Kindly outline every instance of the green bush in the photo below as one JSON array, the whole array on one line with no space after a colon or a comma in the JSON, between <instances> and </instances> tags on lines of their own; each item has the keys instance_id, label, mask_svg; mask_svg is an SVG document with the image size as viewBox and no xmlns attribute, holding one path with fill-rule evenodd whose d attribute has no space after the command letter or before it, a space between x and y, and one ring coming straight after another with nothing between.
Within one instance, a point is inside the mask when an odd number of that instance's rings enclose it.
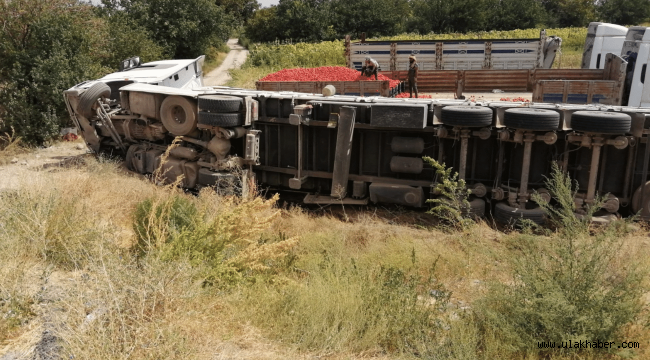
<instances>
[{"instance_id":1,"label":"green bush","mask_svg":"<svg viewBox=\"0 0 650 360\"><path fill-rule=\"evenodd\" d=\"M618 226L610 226L591 235L589 224L590 213L581 221L574 216L572 181L554 165L553 175L547 182L547 186L555 198L555 206L537 200L552 216L559 230L547 238L524 235L515 235L509 238L509 246L519 253L506 259L514 270L512 280L508 283L495 283L485 298L478 302L477 317L484 334L495 334L501 344L515 354L537 353L543 357L563 351L571 354L576 349L558 350L539 350L536 342L554 342L559 346L562 341L579 341L584 340L617 341L622 329L633 321L642 309L640 296L644 290L641 284L644 275L635 264L628 264L624 267L617 266L617 251L623 244ZM600 208L597 203L589 211Z\"/></svg>"},{"instance_id":2,"label":"green bush","mask_svg":"<svg viewBox=\"0 0 650 360\"><path fill-rule=\"evenodd\" d=\"M448 225L457 228L464 228L471 224L472 220L467 218L469 205L468 198L470 193L463 179L458 179L458 173L453 173L453 167L447 168L431 157L425 156L423 160L436 169L436 174L434 191L440 195L436 198L427 200L428 203L433 203L432 208L427 212L437 216Z\"/></svg>"},{"instance_id":3,"label":"green bush","mask_svg":"<svg viewBox=\"0 0 650 360\"><path fill-rule=\"evenodd\" d=\"M92 8L69 0L42 1L37 0L13 1L0 3L0 21L4 25L0 29L0 105L0 132L4 132L13 127L18 135L27 143L41 143L57 135L59 128L69 122L62 95L63 91L73 85L89 78L96 78L103 70L100 63L93 58L92 51L101 48L100 40L90 29L94 29Z\"/></svg>"},{"instance_id":4,"label":"green bush","mask_svg":"<svg viewBox=\"0 0 650 360\"><path fill-rule=\"evenodd\" d=\"M276 274L276 269L283 266L283 262L288 250L296 243L297 239L280 237L271 240L262 238L262 234L278 214L273 208L277 197L267 201L257 198L238 200L232 199L225 201L218 196L214 190L202 191L198 199L191 199L179 194L151 198L138 203L133 218L133 226L137 239L137 244L133 249L137 257L150 256L158 256L164 260L188 259L192 264L200 265L208 269L205 275L206 284L227 285L246 279L252 281Z\"/></svg>"}]
</instances>

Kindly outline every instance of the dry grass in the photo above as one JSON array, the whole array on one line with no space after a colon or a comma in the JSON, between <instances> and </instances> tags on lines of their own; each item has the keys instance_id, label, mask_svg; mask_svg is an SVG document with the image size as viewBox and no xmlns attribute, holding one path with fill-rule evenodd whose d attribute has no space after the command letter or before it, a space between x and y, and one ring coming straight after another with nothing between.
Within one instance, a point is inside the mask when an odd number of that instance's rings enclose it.
<instances>
[{"instance_id":1,"label":"dry grass","mask_svg":"<svg viewBox=\"0 0 650 360\"><path fill-rule=\"evenodd\" d=\"M8 353L17 358L33 358L44 329L56 330L61 356L82 359L183 359L297 359L323 356L329 359L406 358L416 357L409 347L395 348L401 339L392 333L381 322L396 314L407 324L420 324L407 313L399 313L402 306L381 307L384 303L369 300L368 294L408 296L419 294L413 309L430 315L428 308L437 304L426 294L436 286L451 293L448 305L434 314L443 324L434 341L417 349L435 350L438 358L473 359L481 356L478 347L481 334L467 311L488 292L491 280L506 283L513 279L509 259L518 254L519 233L504 233L484 222L454 234L434 230L435 220L428 215L406 211L377 209L360 211L348 208L314 213L297 208L274 209L267 200L240 201L205 191L196 197L168 187L159 187L125 172L118 163L86 156L78 166L55 172L52 168L33 168L20 179L18 187L0 192L0 317L0 357ZM200 223L211 224L210 219L227 218L233 235L245 230L235 254L226 259L241 276L230 286L206 286L206 274L214 274L211 263L191 252L149 251L144 257L136 257L131 249L137 238L132 225L137 206L149 198L162 203L173 196L193 204L203 216ZM650 270L650 244L648 228L629 234L621 234L622 243L614 262L616 270L626 269L633 263ZM416 288L394 283L387 293L378 280L379 267L403 270L408 279L420 279ZM624 339L647 344L650 340L645 313L625 329ZM494 358L536 359L535 355L508 355L495 339L482 355ZM649 358L648 348L633 353L639 358ZM599 354L575 354L583 359L603 358ZM274 245L292 239L293 243L279 249ZM275 256L290 251L290 257ZM342 324L341 328L326 325Z\"/></svg>"},{"instance_id":2,"label":"dry grass","mask_svg":"<svg viewBox=\"0 0 650 360\"><path fill-rule=\"evenodd\" d=\"M208 58L207 58L205 64L204 62L203 70L204 74L207 74L221 65L227 56L229 52L217 52L212 54L213 55Z\"/></svg>"},{"instance_id":3,"label":"dry grass","mask_svg":"<svg viewBox=\"0 0 650 360\"><path fill-rule=\"evenodd\" d=\"M248 66L240 69L234 69L228 70L232 78L226 85L228 86L247 89L256 89L255 83L261 78L269 74L279 70L267 66L257 67Z\"/></svg>"}]
</instances>

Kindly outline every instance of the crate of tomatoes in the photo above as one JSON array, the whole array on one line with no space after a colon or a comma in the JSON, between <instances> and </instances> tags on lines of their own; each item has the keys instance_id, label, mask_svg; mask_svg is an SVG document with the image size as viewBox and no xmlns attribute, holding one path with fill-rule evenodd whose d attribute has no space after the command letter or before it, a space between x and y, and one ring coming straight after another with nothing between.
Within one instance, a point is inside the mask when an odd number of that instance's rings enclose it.
<instances>
[{"instance_id":1,"label":"crate of tomatoes","mask_svg":"<svg viewBox=\"0 0 650 360\"><path fill-rule=\"evenodd\" d=\"M268 75L256 82L257 90L276 91L288 91L310 93L321 93L325 86L332 85L336 88L336 93L341 95L394 97L404 90L404 83L398 80L393 80L382 74L378 74L378 80L374 80L374 76L368 77L361 75L359 71L344 67L325 66L327 67L285 69Z\"/></svg>"}]
</instances>

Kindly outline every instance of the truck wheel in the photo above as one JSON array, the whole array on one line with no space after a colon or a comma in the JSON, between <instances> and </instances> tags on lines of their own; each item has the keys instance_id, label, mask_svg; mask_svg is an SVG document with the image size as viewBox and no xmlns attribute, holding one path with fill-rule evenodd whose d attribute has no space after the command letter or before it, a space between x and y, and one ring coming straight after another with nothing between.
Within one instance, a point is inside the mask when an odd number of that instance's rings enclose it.
<instances>
[{"instance_id":1,"label":"truck wheel","mask_svg":"<svg viewBox=\"0 0 650 360\"><path fill-rule=\"evenodd\" d=\"M631 209L634 214L638 213L639 211L644 210L650 213L650 180L643 185L640 185L633 194L631 204ZM645 195L643 193L645 187Z\"/></svg>"},{"instance_id":2,"label":"truck wheel","mask_svg":"<svg viewBox=\"0 0 650 360\"><path fill-rule=\"evenodd\" d=\"M198 105L199 111L206 111L210 112L223 113L236 112L240 111L245 101L241 98L233 96L221 95L205 95L203 96L199 96L198 101Z\"/></svg>"},{"instance_id":3,"label":"truck wheel","mask_svg":"<svg viewBox=\"0 0 650 360\"><path fill-rule=\"evenodd\" d=\"M494 215L495 220L503 224L512 226L519 225L522 219L528 219L539 225L543 225L545 223L546 217L545 213L542 208L536 207L529 209L521 209L509 206L508 204L504 202L496 203Z\"/></svg>"},{"instance_id":4,"label":"truck wheel","mask_svg":"<svg viewBox=\"0 0 650 360\"><path fill-rule=\"evenodd\" d=\"M80 96L79 101L77 108L77 113L87 119L91 118L96 114L93 108L98 98L103 97L107 98L111 95L111 90L109 86L104 83L99 82L93 85L89 88Z\"/></svg>"},{"instance_id":5,"label":"truck wheel","mask_svg":"<svg viewBox=\"0 0 650 360\"><path fill-rule=\"evenodd\" d=\"M559 126L560 116L558 112L552 110L529 108L512 108L505 111L504 120L504 125L510 128L516 129L536 131L548 131L557 130Z\"/></svg>"},{"instance_id":6,"label":"truck wheel","mask_svg":"<svg viewBox=\"0 0 650 360\"><path fill-rule=\"evenodd\" d=\"M630 131L631 125L631 118L628 114L613 112L587 111L577 111L571 115L571 127L575 130L585 132L608 134L624 134Z\"/></svg>"},{"instance_id":7,"label":"truck wheel","mask_svg":"<svg viewBox=\"0 0 650 360\"><path fill-rule=\"evenodd\" d=\"M241 113L219 113L199 112L199 118L198 122L203 125L213 126L220 127L235 127L240 126L244 124L244 115Z\"/></svg>"},{"instance_id":8,"label":"truck wheel","mask_svg":"<svg viewBox=\"0 0 650 360\"><path fill-rule=\"evenodd\" d=\"M182 96L168 96L162 102L160 111L162 124L171 134L179 136L188 135L196 129L197 121L197 104Z\"/></svg>"},{"instance_id":9,"label":"truck wheel","mask_svg":"<svg viewBox=\"0 0 650 360\"><path fill-rule=\"evenodd\" d=\"M475 198L469 202L469 206L463 208L461 212L463 216L468 217L475 219L484 217L485 213L485 206L486 204L484 199L480 198Z\"/></svg>"},{"instance_id":10,"label":"truck wheel","mask_svg":"<svg viewBox=\"0 0 650 360\"><path fill-rule=\"evenodd\" d=\"M129 147L126 154L125 159L125 165L127 169L131 171L135 171L135 169L133 165L133 158L135 154L135 151L139 150L138 149L138 145L133 144Z\"/></svg>"},{"instance_id":11,"label":"truck wheel","mask_svg":"<svg viewBox=\"0 0 650 360\"><path fill-rule=\"evenodd\" d=\"M487 107L475 106L447 106L442 108L441 119L442 123L446 125L464 127L486 127L492 125L493 114L492 109Z\"/></svg>"}]
</instances>

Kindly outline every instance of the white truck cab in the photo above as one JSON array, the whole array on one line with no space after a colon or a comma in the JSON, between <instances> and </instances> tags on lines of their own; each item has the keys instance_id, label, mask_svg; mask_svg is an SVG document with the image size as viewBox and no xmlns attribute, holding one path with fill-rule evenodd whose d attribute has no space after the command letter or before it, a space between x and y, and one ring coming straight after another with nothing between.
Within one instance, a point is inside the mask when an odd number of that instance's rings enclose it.
<instances>
[{"instance_id":1,"label":"white truck cab","mask_svg":"<svg viewBox=\"0 0 650 360\"><path fill-rule=\"evenodd\" d=\"M597 22L591 22L589 26L583 54L581 69L604 69L605 57L607 53L620 54L628 32L628 28L624 26L613 24Z\"/></svg>"},{"instance_id":2,"label":"white truck cab","mask_svg":"<svg viewBox=\"0 0 650 360\"><path fill-rule=\"evenodd\" d=\"M628 63L628 72L626 80L626 88L629 88L629 93L627 105L633 107L646 107L650 106L650 80L648 84L645 83L646 78L647 66L650 61L650 31L640 30L628 37L640 38L637 40L626 40L624 48Z\"/></svg>"},{"instance_id":3,"label":"white truck cab","mask_svg":"<svg viewBox=\"0 0 650 360\"><path fill-rule=\"evenodd\" d=\"M135 57L124 60L120 65L120 71L109 74L99 79L91 81L86 81L76 85L69 90L82 90L87 89L97 83L104 83L111 88L111 99L115 100L119 100L119 93L118 89L129 84L137 83L155 85L183 89L195 89L203 86L202 77L203 77L202 68L204 62L205 56L203 55L195 59L184 59L155 61L141 64L139 57Z\"/></svg>"}]
</instances>

